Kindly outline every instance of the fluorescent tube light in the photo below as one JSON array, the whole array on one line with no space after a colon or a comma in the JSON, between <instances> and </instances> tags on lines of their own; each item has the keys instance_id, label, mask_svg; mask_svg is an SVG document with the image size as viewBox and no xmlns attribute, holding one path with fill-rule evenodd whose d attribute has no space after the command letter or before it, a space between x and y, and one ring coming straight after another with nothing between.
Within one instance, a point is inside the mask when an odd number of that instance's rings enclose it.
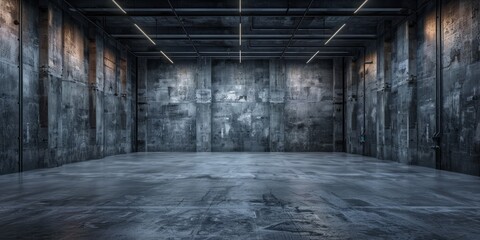
<instances>
[{"instance_id":1,"label":"fluorescent tube light","mask_svg":"<svg viewBox=\"0 0 480 240\"><path fill-rule=\"evenodd\" d=\"M146 37L147 38L151 41L149 42L152 42L155 46L156 44L143 30L136 24L134 24L136 28L140 30Z\"/></svg>"},{"instance_id":2,"label":"fluorescent tube light","mask_svg":"<svg viewBox=\"0 0 480 240\"><path fill-rule=\"evenodd\" d=\"M127 12L114 0L111 1L125 14L127 14Z\"/></svg>"},{"instance_id":3,"label":"fluorescent tube light","mask_svg":"<svg viewBox=\"0 0 480 240\"><path fill-rule=\"evenodd\" d=\"M316 57L315 56L320 52L318 51L305 63L307 64L312 60Z\"/></svg>"},{"instance_id":4,"label":"fluorescent tube light","mask_svg":"<svg viewBox=\"0 0 480 240\"><path fill-rule=\"evenodd\" d=\"M329 38L325 44L326 45L341 31L346 25L347 24L343 24L333 35Z\"/></svg>"},{"instance_id":5,"label":"fluorescent tube light","mask_svg":"<svg viewBox=\"0 0 480 240\"><path fill-rule=\"evenodd\" d=\"M242 23L239 23L239 44L241 47L242 43Z\"/></svg>"},{"instance_id":6,"label":"fluorescent tube light","mask_svg":"<svg viewBox=\"0 0 480 240\"><path fill-rule=\"evenodd\" d=\"M239 54L239 62L242 63L242 52L240 49Z\"/></svg>"},{"instance_id":7,"label":"fluorescent tube light","mask_svg":"<svg viewBox=\"0 0 480 240\"><path fill-rule=\"evenodd\" d=\"M365 0L356 10L354 13L354 14L358 12L368 1L369 0Z\"/></svg>"},{"instance_id":8,"label":"fluorescent tube light","mask_svg":"<svg viewBox=\"0 0 480 240\"><path fill-rule=\"evenodd\" d=\"M161 53L167 60L173 64L175 63L162 51L160 51Z\"/></svg>"},{"instance_id":9,"label":"fluorescent tube light","mask_svg":"<svg viewBox=\"0 0 480 240\"><path fill-rule=\"evenodd\" d=\"M239 0L239 13L243 12L242 11L242 0Z\"/></svg>"}]
</instances>

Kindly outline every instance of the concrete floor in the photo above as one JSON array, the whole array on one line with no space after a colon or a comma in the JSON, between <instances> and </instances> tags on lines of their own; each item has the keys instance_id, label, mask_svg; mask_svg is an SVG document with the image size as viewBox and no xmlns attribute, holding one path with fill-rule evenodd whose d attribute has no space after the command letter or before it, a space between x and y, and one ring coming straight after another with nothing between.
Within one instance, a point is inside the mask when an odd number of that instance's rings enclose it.
<instances>
[{"instance_id":1,"label":"concrete floor","mask_svg":"<svg viewBox=\"0 0 480 240\"><path fill-rule=\"evenodd\" d=\"M0 176L0 239L257 239L480 239L480 178L471 176L400 164L366 157L340 153L137 153L110 157L104 159L72 164L61 167Z\"/></svg>"}]
</instances>

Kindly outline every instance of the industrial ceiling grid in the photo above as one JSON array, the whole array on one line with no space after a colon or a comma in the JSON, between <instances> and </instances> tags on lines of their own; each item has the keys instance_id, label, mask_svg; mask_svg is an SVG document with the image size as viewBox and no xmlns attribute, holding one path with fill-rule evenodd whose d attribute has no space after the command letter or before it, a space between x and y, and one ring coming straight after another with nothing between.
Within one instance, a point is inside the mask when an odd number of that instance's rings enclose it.
<instances>
[{"instance_id":1,"label":"industrial ceiling grid","mask_svg":"<svg viewBox=\"0 0 480 240\"><path fill-rule=\"evenodd\" d=\"M389 17L405 16L403 8L364 8L370 0L351 0L355 4L359 4L354 8L346 8L340 9L344 14L336 14L335 11L340 12L339 8L312 8L313 0L309 0L308 5L303 8L293 8L288 6L284 15L285 19L293 15L292 23L296 23L294 28L287 27L276 30L265 27L254 26L254 17L271 17L273 23L281 8L248 8L243 0L238 0L237 17L233 13L233 8L182 8L178 12L170 0L167 0L171 13L166 13L167 9L149 8L125 8L122 4L128 4L127 0L110 0L112 8L84 8L80 10L89 17L95 18L110 16L121 17L129 22L151 45L146 51L136 51L135 54L153 57L162 57L174 65L172 58L189 58L202 56L224 58L237 58L241 64L243 58L291 58L304 59L307 64L318 57L339 57L352 55L346 49L359 47L350 45L344 45L328 46L348 24L352 24L352 29L358 28L358 22L351 20L365 9L367 13L381 13L373 16L377 17L386 12L396 12L401 14L384 15ZM214 36L188 33L195 27L188 28L185 23L188 16L193 17L202 17L206 23L212 25L208 18L222 16L231 21L238 17L238 31L234 34L222 34ZM164 25L166 30L174 23L166 21L159 24L156 17L171 16L176 18L177 22L175 27L181 26L183 34L158 34L158 25ZM193 48L195 52L180 52L168 48L167 44L158 44L157 39L165 41L172 41L170 45L179 45L187 43ZM363 38L374 39L376 34L343 35L349 43ZM226 51L198 51L199 47L209 47L215 45L229 46ZM302 27L302 23L307 17L310 22L323 21L323 27ZM112 36L118 39L137 39L138 37L131 34L119 33L111 33ZM145 17L155 17L155 34L151 28L141 26L150 20ZM314 41L322 44L299 46L294 44L303 41ZM326 16L331 17L332 29L325 27ZM314 30L323 32L333 30L336 32L325 34L313 34ZM334 51L321 51L320 49L329 47L342 49ZM254 29L268 33L253 34ZM249 28L250 33L244 36L245 27ZM265 42L270 45L261 44L253 45L252 40L258 43ZM130 47L135 46L133 41L127 42ZM308 34L298 34L299 31L308 31ZM288 51L294 48L298 48L303 51ZM266 51L254 50L255 48L266 49ZM247 26L244 23L243 18L247 18ZM236 48L231 45L237 40ZM345 14L347 10L351 11L349 16ZM201 42L207 39L211 41L208 43ZM288 31L288 34L279 34L284 31ZM195 24L195 20L190 20L191 23ZM312 56L312 48L315 52ZM238 53L235 57L234 51Z\"/></svg>"}]
</instances>

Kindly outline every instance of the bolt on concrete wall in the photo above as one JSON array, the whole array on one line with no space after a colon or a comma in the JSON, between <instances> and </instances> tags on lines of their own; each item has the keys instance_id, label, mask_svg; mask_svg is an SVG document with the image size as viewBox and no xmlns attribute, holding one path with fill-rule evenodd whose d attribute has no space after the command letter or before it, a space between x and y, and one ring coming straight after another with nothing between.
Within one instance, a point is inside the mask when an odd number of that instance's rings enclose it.
<instances>
[{"instance_id":1,"label":"bolt on concrete wall","mask_svg":"<svg viewBox=\"0 0 480 240\"><path fill-rule=\"evenodd\" d=\"M148 59L140 59L142 68L139 72L139 150L144 151L332 151L334 147L333 127L334 105L333 99L334 93L334 65L332 60L319 60L307 65L303 62L272 60L260 60L244 61L241 65L237 61L225 60L212 60L203 58L196 61L177 61L173 66L162 60ZM337 116L340 124L344 121L341 116ZM342 78L338 75L335 79L341 83ZM341 67L340 61L337 68Z\"/></svg>"},{"instance_id":2,"label":"bolt on concrete wall","mask_svg":"<svg viewBox=\"0 0 480 240\"><path fill-rule=\"evenodd\" d=\"M108 42L103 34L80 17L66 12L62 2L52 1L40 1L27 0L23 1L23 18L19 19L19 1L7 0L0 3L1 38L0 47L2 53L0 81L7 91L0 94L1 108L1 120L4 124L0 127L2 135L0 142L1 147L0 174L19 171L19 147L15 140L20 128L23 124L23 170L38 168L58 166L67 163L132 151L134 140L133 133L135 105L133 91L135 79L133 69L135 59L119 48L115 42ZM21 79L23 84L23 98L19 99L18 90ZM20 106L23 106L23 119L19 119ZM23 78L18 77L20 67L23 71ZM23 55L23 62L19 63L19 54ZM21 35L23 41L21 50L19 40ZM24 28L20 33L19 24Z\"/></svg>"}]
</instances>

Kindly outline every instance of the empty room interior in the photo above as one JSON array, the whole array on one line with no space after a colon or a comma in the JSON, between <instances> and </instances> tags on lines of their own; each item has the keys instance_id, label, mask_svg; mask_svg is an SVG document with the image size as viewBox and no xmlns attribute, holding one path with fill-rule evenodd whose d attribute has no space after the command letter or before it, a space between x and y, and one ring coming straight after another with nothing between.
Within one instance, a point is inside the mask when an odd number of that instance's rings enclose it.
<instances>
[{"instance_id":1,"label":"empty room interior","mask_svg":"<svg viewBox=\"0 0 480 240\"><path fill-rule=\"evenodd\" d=\"M251 0L0 0L0 239L281 239L480 239L480 0Z\"/></svg>"}]
</instances>

